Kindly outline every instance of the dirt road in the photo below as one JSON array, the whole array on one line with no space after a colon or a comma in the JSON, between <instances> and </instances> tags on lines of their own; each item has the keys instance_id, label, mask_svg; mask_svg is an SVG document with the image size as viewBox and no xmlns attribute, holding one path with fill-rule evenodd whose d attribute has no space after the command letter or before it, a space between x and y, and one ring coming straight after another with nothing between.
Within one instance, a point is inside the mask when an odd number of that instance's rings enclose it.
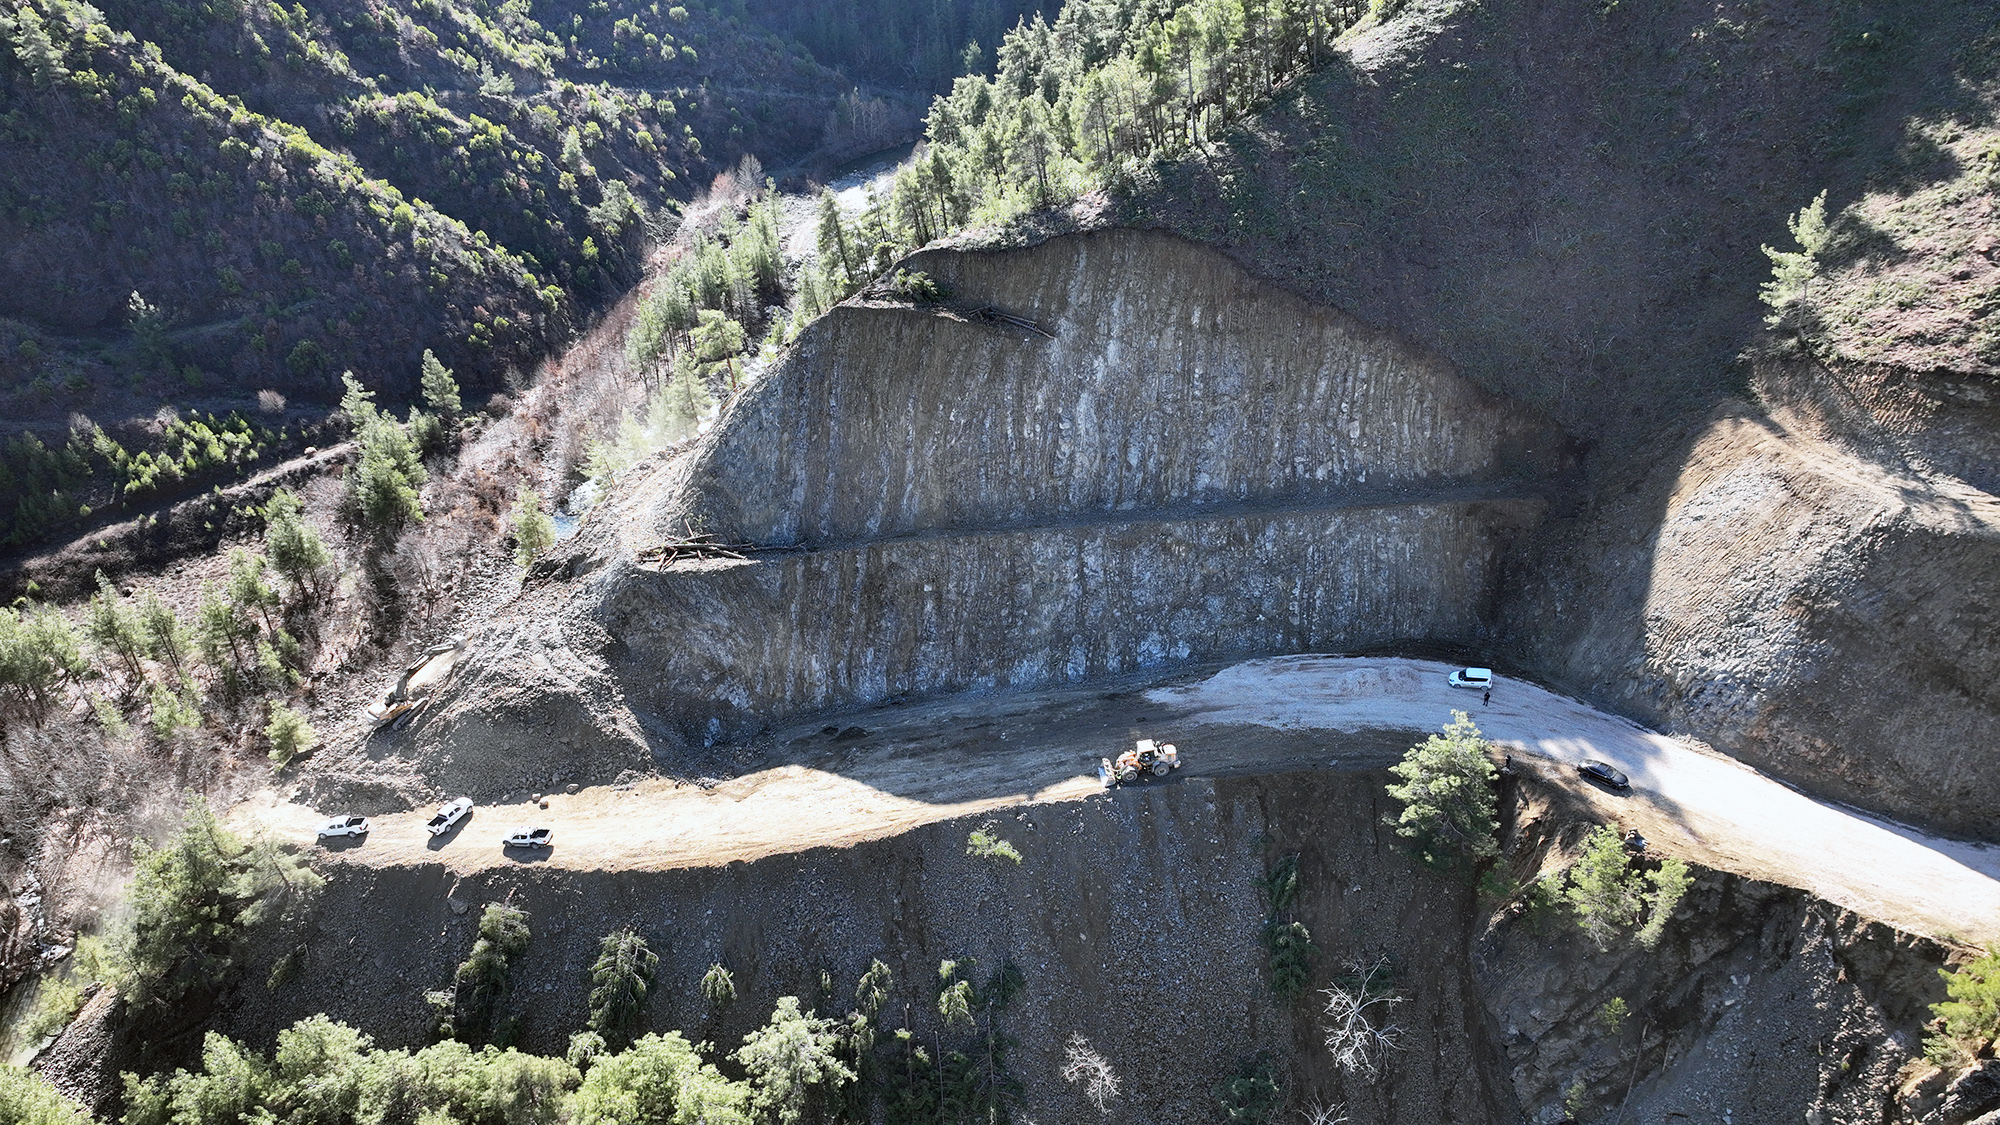
<instances>
[{"instance_id":1,"label":"dirt road","mask_svg":"<svg viewBox=\"0 0 2000 1125\"><path fill-rule=\"evenodd\" d=\"M325 845L336 860L382 866L437 862L461 873L522 862L582 870L655 869L712 865L889 836L917 825L1026 802L1078 800L1100 795L1094 764L1145 736L1179 744L1187 765L1165 784L1185 784L1190 778L1311 768L1380 768L1461 708L1514 753L1516 764L1583 792L1606 818L1641 830L1658 849L1718 868L1807 889L1829 901L1907 929L1974 940L2000 938L2000 848L1947 841L1814 800L1725 757L1667 737L1520 681L1497 680L1490 707L1476 693L1447 687L1445 664L1401 659L1304 656L1241 663L1208 676L889 706L819 725L783 730L763 750L782 764L719 782L662 779L549 796L546 811L526 801L480 808L451 834L431 839L423 829L430 810L378 817L368 840ZM270 800L240 807L236 816L306 843L329 811ZM1629 795L1612 794L1578 780L1572 766L1588 756L1612 762L1633 779ZM506 831L527 823L552 827L556 846L545 853L503 852L498 843Z\"/></svg>"},{"instance_id":2,"label":"dirt road","mask_svg":"<svg viewBox=\"0 0 2000 1125\"><path fill-rule=\"evenodd\" d=\"M1175 707L1186 722L1267 724L1279 729L1340 729L1361 724L1435 729L1442 711L1457 707L1471 713L1487 736L1518 751L1515 762L1587 794L1606 819L1639 829L1657 849L1716 868L1805 889L1830 902L1908 930L1980 941L2000 938L2000 848L1944 839L1812 798L1719 753L1644 728L1522 681L1499 679L1487 707L1476 693L1445 686L1449 666L1419 661L1304 656L1239 664L1195 685L1155 690L1148 697ZM1590 757L1611 763L1631 778L1631 793L1622 796L1576 778L1573 766Z\"/></svg>"}]
</instances>

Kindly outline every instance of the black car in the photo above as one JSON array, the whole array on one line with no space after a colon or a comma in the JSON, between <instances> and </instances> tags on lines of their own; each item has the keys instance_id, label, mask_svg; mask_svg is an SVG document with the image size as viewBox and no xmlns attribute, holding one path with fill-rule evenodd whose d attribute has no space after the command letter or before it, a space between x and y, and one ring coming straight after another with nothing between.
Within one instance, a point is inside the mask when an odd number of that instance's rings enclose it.
<instances>
[{"instance_id":1,"label":"black car","mask_svg":"<svg viewBox=\"0 0 2000 1125\"><path fill-rule=\"evenodd\" d=\"M1587 779L1598 782L1615 790L1623 791L1629 788L1629 778L1610 764L1593 759L1584 761L1577 767L1579 774Z\"/></svg>"}]
</instances>

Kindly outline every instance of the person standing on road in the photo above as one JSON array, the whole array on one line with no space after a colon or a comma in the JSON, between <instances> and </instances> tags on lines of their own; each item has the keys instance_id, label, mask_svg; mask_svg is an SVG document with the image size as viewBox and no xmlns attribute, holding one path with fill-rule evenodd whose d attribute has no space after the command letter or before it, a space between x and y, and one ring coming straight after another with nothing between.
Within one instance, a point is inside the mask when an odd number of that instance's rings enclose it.
<instances>
[{"instance_id":1,"label":"person standing on road","mask_svg":"<svg viewBox=\"0 0 2000 1125\"><path fill-rule=\"evenodd\" d=\"M1483 693L1482 702L1482 706L1490 705L1491 691L1489 686Z\"/></svg>"}]
</instances>

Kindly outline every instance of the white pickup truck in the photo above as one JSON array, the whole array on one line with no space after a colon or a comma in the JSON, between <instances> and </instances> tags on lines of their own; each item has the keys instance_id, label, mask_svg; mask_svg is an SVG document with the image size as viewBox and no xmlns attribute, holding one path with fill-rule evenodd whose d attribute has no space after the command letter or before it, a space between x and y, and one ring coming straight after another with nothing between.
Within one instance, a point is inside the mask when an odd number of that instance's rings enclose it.
<instances>
[{"instance_id":1,"label":"white pickup truck","mask_svg":"<svg viewBox=\"0 0 2000 1125\"><path fill-rule=\"evenodd\" d=\"M449 831L469 814L473 807L473 802L468 798L462 797L439 807L435 815L428 821L427 828L430 835L439 836Z\"/></svg>"},{"instance_id":2,"label":"white pickup truck","mask_svg":"<svg viewBox=\"0 0 2000 1125\"><path fill-rule=\"evenodd\" d=\"M317 831L317 837L322 839L343 837L356 838L366 835L371 827L366 817L349 815L331 820L321 825Z\"/></svg>"},{"instance_id":3,"label":"white pickup truck","mask_svg":"<svg viewBox=\"0 0 2000 1125\"><path fill-rule=\"evenodd\" d=\"M522 826L516 829L502 839L502 848L552 848L552 830L545 827Z\"/></svg>"}]
</instances>

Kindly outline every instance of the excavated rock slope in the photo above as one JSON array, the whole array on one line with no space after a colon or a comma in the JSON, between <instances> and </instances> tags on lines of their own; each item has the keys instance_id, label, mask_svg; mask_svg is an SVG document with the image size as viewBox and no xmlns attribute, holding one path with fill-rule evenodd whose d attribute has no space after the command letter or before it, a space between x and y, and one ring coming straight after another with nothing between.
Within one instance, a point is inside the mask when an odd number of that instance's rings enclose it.
<instances>
[{"instance_id":1,"label":"excavated rock slope","mask_svg":"<svg viewBox=\"0 0 2000 1125\"><path fill-rule=\"evenodd\" d=\"M744 737L783 717L925 692L1070 682L1108 673L1273 652L1474 643L1489 635L1508 549L1541 521L1547 484L1562 472L1560 436L1535 415L1476 388L1421 351L1251 279L1223 256L1169 235L1118 231L1056 239L1020 252L917 257L955 295L952 307L843 305L808 329L788 358L737 401L691 458L629 485L586 524L554 581L524 597L511 620L475 639L457 683L416 730L417 763L432 785L483 796L687 759L687 749ZM697 529L745 547L748 558L646 562L646 549ZM1035 322L1047 335L976 315L984 307Z\"/></svg>"},{"instance_id":2,"label":"excavated rock slope","mask_svg":"<svg viewBox=\"0 0 2000 1125\"><path fill-rule=\"evenodd\" d=\"M1587 505L1561 436L1533 414L1470 384L1424 351L1250 278L1223 256L1166 234L1107 230L1000 253L925 252L913 261L954 292L950 307L851 303L811 326L788 358L738 400L693 455L625 483L540 583L474 644L465 669L405 746L420 786L487 797L655 768L704 769L703 748L742 741L790 718L914 694L1061 683L1188 662L1294 652L1445 646L1516 667L1659 725L1682 729L1819 792L1955 833L2000 837L2000 810L1981 796L2000 782L2000 658L1989 595L2000 548L2000 509L1987 492L1990 409L1980 394L1926 395L1882 374L1772 368L1759 375L1759 404L1728 400L1701 423L1602 461ZM649 548L699 530L746 548L743 557L647 561ZM996 308L1050 335L972 314Z\"/></svg>"},{"instance_id":3,"label":"excavated rock slope","mask_svg":"<svg viewBox=\"0 0 2000 1125\"><path fill-rule=\"evenodd\" d=\"M927 252L913 261L953 290L952 307L853 303L810 327L792 354L737 401L693 455L628 482L589 522L555 572L473 645L466 669L404 747L423 785L485 797L652 768L704 769L703 748L743 741L787 719L921 693L1062 683L1186 662L1282 653L1430 646L1514 667L1661 726L1681 729L1818 792L1954 833L2000 837L2000 807L1983 797L2000 781L2000 658L1989 592L2000 555L2000 507L1987 491L1990 410L1981 394L1922 395L1888 377L1772 367L1758 377L1759 402L1723 401L1704 420L1602 461L1589 486L1564 461L1565 439L1532 413L1473 386L1422 351L1250 278L1223 256L1166 234L1107 230L994 254ZM648 561L647 549L698 530L743 547L744 557ZM1039 325L1048 335L974 314L983 307Z\"/></svg>"},{"instance_id":4,"label":"excavated rock slope","mask_svg":"<svg viewBox=\"0 0 2000 1125\"><path fill-rule=\"evenodd\" d=\"M2000 659L1993 577L2000 569L2000 501L1978 485L1989 470L1972 455L1993 442L1984 402L1912 404L1909 388L1883 384L1880 373L1770 364L1758 373L1759 406L1725 402L1699 427L1600 492L1591 512L1548 540L1543 566L1578 579L1517 595L1509 609L1528 653L1558 680L1668 727L1685 730L1815 792L1950 832L1986 839L2000 838L2000 757L1991 736L2000 726Z\"/></svg>"},{"instance_id":5,"label":"excavated rock slope","mask_svg":"<svg viewBox=\"0 0 2000 1125\"><path fill-rule=\"evenodd\" d=\"M922 252L905 263L949 288L957 305L990 307L1043 324L1054 338L979 322L954 311L846 305L808 332L784 367L733 405L726 424L696 457L686 501L689 514L723 538L765 544L840 542L942 528L986 528L1219 504L1332 504L1551 469L1558 459L1558 435L1530 414L1464 380L1439 360L1333 310L1258 282L1215 251L1160 233L1113 230L1001 253Z\"/></svg>"}]
</instances>

